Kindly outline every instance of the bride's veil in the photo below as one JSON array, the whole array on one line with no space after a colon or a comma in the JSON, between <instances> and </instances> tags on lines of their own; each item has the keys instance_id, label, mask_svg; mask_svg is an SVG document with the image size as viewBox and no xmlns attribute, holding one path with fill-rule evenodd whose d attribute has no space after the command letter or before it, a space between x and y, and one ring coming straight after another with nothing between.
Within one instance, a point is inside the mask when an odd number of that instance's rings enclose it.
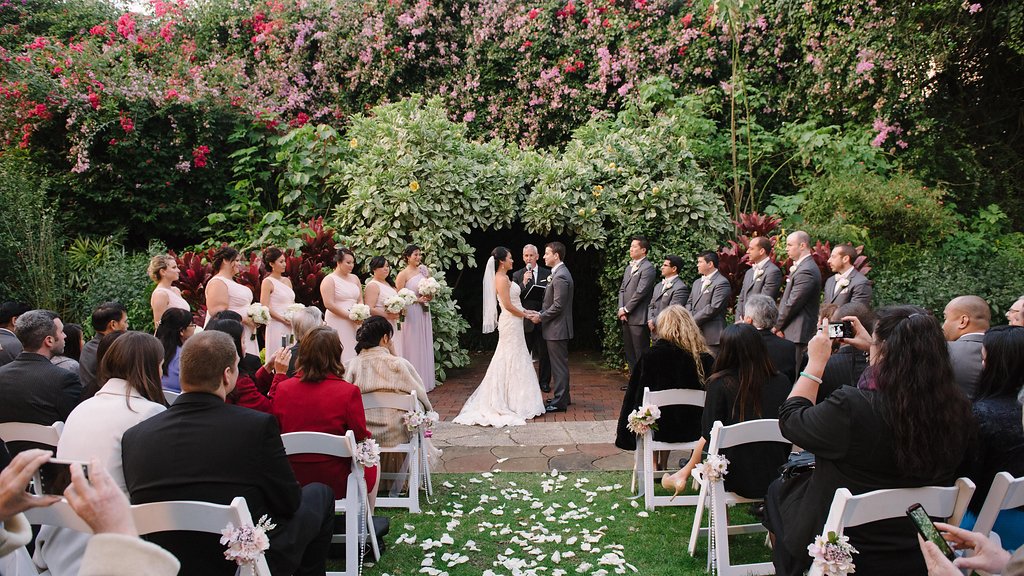
<instances>
[{"instance_id":1,"label":"bride's veil","mask_svg":"<svg viewBox=\"0 0 1024 576\"><path fill-rule=\"evenodd\" d=\"M495 262L492 255L487 261L484 272L483 281L483 333L491 333L496 329L497 323L497 300L495 284Z\"/></svg>"}]
</instances>

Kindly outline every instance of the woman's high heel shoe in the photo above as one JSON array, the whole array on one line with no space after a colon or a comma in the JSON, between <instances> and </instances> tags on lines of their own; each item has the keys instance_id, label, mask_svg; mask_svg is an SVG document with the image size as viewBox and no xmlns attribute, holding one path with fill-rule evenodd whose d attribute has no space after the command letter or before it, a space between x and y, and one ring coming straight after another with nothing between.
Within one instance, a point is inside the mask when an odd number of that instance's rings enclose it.
<instances>
[{"instance_id":1,"label":"woman's high heel shoe","mask_svg":"<svg viewBox=\"0 0 1024 576\"><path fill-rule=\"evenodd\" d=\"M674 495L670 498L670 502L684 490L686 485L685 479L679 479L675 478L676 474L669 474L665 473L661 480L661 486L667 490L674 490Z\"/></svg>"}]
</instances>

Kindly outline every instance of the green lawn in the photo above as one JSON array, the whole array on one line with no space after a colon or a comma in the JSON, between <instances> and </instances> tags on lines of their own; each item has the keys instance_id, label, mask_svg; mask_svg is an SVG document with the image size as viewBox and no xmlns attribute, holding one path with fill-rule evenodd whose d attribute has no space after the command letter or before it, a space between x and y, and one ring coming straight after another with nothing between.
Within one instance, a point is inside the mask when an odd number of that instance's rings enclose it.
<instances>
[{"instance_id":1,"label":"green lawn","mask_svg":"<svg viewBox=\"0 0 1024 576\"><path fill-rule=\"evenodd\" d=\"M364 569L363 574L370 576L426 574L430 576L515 576L521 574L559 575L634 573L649 576L691 574L704 574L706 543L703 539L694 559L685 550L695 508L691 507L659 508L647 515L640 500L629 500L629 472L570 472L555 476L538 473L435 474L435 504L425 503L420 515L394 509L378 509L377 513L391 517L391 531L386 540L388 548L379 564ZM732 538L733 562L759 562L771 558L762 534ZM733 522L752 521L743 506L732 510Z\"/></svg>"}]
</instances>

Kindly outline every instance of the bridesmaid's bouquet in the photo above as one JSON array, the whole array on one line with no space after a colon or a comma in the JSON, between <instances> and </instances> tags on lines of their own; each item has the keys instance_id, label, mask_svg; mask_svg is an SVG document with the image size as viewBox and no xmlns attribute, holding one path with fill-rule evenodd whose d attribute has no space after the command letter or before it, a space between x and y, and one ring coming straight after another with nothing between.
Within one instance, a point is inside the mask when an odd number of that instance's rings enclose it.
<instances>
[{"instance_id":1,"label":"bridesmaid's bouquet","mask_svg":"<svg viewBox=\"0 0 1024 576\"><path fill-rule=\"evenodd\" d=\"M400 314L408 304L405 298L399 294L388 297L383 304L385 311L392 314Z\"/></svg>"},{"instance_id":2,"label":"bridesmaid's bouquet","mask_svg":"<svg viewBox=\"0 0 1024 576\"><path fill-rule=\"evenodd\" d=\"M351 308L349 314L349 319L356 322L366 321L371 316L371 310L368 305L361 303L356 303Z\"/></svg>"},{"instance_id":3,"label":"bridesmaid's bouquet","mask_svg":"<svg viewBox=\"0 0 1024 576\"><path fill-rule=\"evenodd\" d=\"M298 303L294 303L287 306L284 316L287 321L291 322L295 314L305 310L305 305Z\"/></svg>"},{"instance_id":4,"label":"bridesmaid's bouquet","mask_svg":"<svg viewBox=\"0 0 1024 576\"><path fill-rule=\"evenodd\" d=\"M440 291L441 285L437 280L431 277L428 277L421 281L418 286L419 291L421 295L432 298Z\"/></svg>"},{"instance_id":5,"label":"bridesmaid's bouquet","mask_svg":"<svg viewBox=\"0 0 1024 576\"><path fill-rule=\"evenodd\" d=\"M248 317L257 325L265 325L269 323L271 317L269 308L258 303L254 303L249 306L247 312Z\"/></svg>"},{"instance_id":6,"label":"bridesmaid's bouquet","mask_svg":"<svg viewBox=\"0 0 1024 576\"><path fill-rule=\"evenodd\" d=\"M398 291L398 295L403 298L405 302L405 306L411 305L417 302L418 298L415 292L407 288L404 288Z\"/></svg>"}]
</instances>

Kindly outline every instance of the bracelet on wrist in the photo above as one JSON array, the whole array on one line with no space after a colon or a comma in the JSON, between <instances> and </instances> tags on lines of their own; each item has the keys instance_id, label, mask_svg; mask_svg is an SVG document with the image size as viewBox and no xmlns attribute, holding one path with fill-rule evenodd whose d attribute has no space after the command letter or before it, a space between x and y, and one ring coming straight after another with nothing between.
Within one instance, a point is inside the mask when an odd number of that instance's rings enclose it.
<instances>
[{"instance_id":1,"label":"bracelet on wrist","mask_svg":"<svg viewBox=\"0 0 1024 576\"><path fill-rule=\"evenodd\" d=\"M800 377L806 378L820 385L821 385L823 381L820 377L812 375L805 371L801 371L799 374Z\"/></svg>"}]
</instances>

